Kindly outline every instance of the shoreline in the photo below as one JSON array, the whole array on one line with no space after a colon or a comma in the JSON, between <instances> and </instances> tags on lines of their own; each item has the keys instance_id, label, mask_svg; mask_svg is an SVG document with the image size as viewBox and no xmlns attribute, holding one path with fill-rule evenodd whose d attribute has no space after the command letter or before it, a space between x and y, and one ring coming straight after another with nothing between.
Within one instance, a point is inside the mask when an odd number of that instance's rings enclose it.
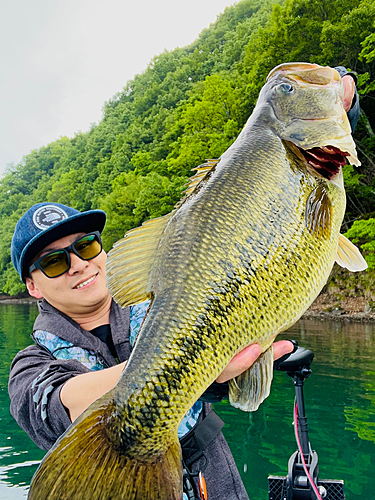
<instances>
[{"instance_id":1,"label":"shoreline","mask_svg":"<svg viewBox=\"0 0 375 500\"><path fill-rule=\"evenodd\" d=\"M35 299L31 297L0 297L0 304L37 304L37 299Z\"/></svg>"},{"instance_id":2,"label":"shoreline","mask_svg":"<svg viewBox=\"0 0 375 500\"><path fill-rule=\"evenodd\" d=\"M325 321L351 322L362 323L375 323L375 313L356 312L346 313L338 313L322 311L318 311L316 310L312 311L308 310L301 317L301 319L311 319Z\"/></svg>"},{"instance_id":3,"label":"shoreline","mask_svg":"<svg viewBox=\"0 0 375 500\"><path fill-rule=\"evenodd\" d=\"M370 307L367 300L363 297L353 297L347 298L338 302L329 293L322 293L307 310L301 317L301 319L312 319L324 321L355 322L360 322L375 323L375 310ZM10 297L0 296L0 304L11 305L17 304L26 305L37 305L37 299L30 297Z\"/></svg>"},{"instance_id":4,"label":"shoreline","mask_svg":"<svg viewBox=\"0 0 375 500\"><path fill-rule=\"evenodd\" d=\"M339 299L336 294L328 291L320 294L313 303L302 316L303 319L315 319L345 322L364 322L371 323L375 322L375 308L373 308L373 302L363 296L356 296L352 293L349 292L346 296L342 294Z\"/></svg>"}]
</instances>

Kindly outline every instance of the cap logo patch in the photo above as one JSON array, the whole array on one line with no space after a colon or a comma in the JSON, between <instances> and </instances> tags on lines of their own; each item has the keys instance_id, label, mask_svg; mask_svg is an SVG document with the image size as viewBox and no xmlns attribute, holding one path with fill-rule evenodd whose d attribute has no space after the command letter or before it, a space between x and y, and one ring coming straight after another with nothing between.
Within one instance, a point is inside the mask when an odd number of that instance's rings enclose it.
<instances>
[{"instance_id":1,"label":"cap logo patch","mask_svg":"<svg viewBox=\"0 0 375 500\"><path fill-rule=\"evenodd\" d=\"M57 206L53 205L46 205L39 208L33 215L33 222L36 227L41 230L44 230L49 228L55 224L63 220L68 218L67 214L64 210Z\"/></svg>"}]
</instances>

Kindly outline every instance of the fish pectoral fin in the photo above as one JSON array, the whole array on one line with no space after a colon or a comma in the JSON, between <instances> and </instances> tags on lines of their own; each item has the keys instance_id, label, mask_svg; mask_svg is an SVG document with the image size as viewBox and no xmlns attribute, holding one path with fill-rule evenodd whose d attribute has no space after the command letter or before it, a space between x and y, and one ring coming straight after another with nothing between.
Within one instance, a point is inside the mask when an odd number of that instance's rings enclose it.
<instances>
[{"instance_id":1,"label":"fish pectoral fin","mask_svg":"<svg viewBox=\"0 0 375 500\"><path fill-rule=\"evenodd\" d=\"M123 307L142 302L151 297L153 290L153 286L150 279L152 266L154 261L155 254L165 229L174 212L159 218L150 220L143 223L141 227L133 229L126 233L125 237L115 243L108 255L106 267L107 281L107 285L111 294L117 303Z\"/></svg>"},{"instance_id":2,"label":"fish pectoral fin","mask_svg":"<svg viewBox=\"0 0 375 500\"><path fill-rule=\"evenodd\" d=\"M196 174L192 177L189 180L185 187L186 187L185 191L183 192L183 196L181 200L176 204L176 208L180 207L190 195L198 189L201 182L209 177L211 173L215 170L216 165L219 163L220 159L207 159L205 163L193 169L196 170Z\"/></svg>"},{"instance_id":3,"label":"fish pectoral fin","mask_svg":"<svg viewBox=\"0 0 375 500\"><path fill-rule=\"evenodd\" d=\"M347 239L344 235L340 234L339 237L338 247L336 261L340 266L349 270L349 271L356 272L365 270L368 267L366 262L359 250L351 241Z\"/></svg>"},{"instance_id":4,"label":"fish pectoral fin","mask_svg":"<svg viewBox=\"0 0 375 500\"><path fill-rule=\"evenodd\" d=\"M328 191L325 185L321 183L313 190L307 200L305 210L305 220L308 230L315 236L321 238L329 238L331 233L333 209L331 200L328 194Z\"/></svg>"},{"instance_id":5,"label":"fish pectoral fin","mask_svg":"<svg viewBox=\"0 0 375 500\"><path fill-rule=\"evenodd\" d=\"M256 361L252 366L240 375L229 381L229 400L231 405L244 411L256 411L261 403L269 396L273 374L273 365L274 361L272 344Z\"/></svg>"},{"instance_id":6,"label":"fish pectoral fin","mask_svg":"<svg viewBox=\"0 0 375 500\"><path fill-rule=\"evenodd\" d=\"M130 453L110 440L102 422L106 422L102 411L97 411L77 423L74 423L47 454L34 475L27 500L84 500L103 499L122 500L126 499L139 500L182 500L182 481L181 450L176 432L169 439L169 447L153 457L148 455L146 459L137 456L136 450L132 449Z\"/></svg>"}]
</instances>

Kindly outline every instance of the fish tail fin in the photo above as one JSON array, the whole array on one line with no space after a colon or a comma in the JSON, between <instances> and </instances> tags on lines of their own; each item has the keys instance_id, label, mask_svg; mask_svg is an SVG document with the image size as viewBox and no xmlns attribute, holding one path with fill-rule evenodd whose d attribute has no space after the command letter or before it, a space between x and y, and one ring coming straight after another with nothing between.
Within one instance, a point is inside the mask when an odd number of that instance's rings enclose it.
<instances>
[{"instance_id":1,"label":"fish tail fin","mask_svg":"<svg viewBox=\"0 0 375 500\"><path fill-rule=\"evenodd\" d=\"M257 360L250 368L235 378L229 381L229 398L231 405L244 411L256 411L261 403L268 397L273 376L273 346L271 345Z\"/></svg>"},{"instance_id":2,"label":"fish tail fin","mask_svg":"<svg viewBox=\"0 0 375 500\"><path fill-rule=\"evenodd\" d=\"M181 451L177 435L171 438L169 448L163 453L144 458L137 458L134 452L130 455L112 443L107 436L102 412L94 412L70 427L47 454L33 477L28 498L30 500L182 500L182 480Z\"/></svg>"}]
</instances>

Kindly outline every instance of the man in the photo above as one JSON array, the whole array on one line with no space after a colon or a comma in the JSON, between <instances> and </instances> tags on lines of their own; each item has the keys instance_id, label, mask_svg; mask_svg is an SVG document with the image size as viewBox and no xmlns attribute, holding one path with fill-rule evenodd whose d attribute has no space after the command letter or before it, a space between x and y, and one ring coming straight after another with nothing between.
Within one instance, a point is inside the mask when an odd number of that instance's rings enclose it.
<instances>
[{"instance_id":1,"label":"man","mask_svg":"<svg viewBox=\"0 0 375 500\"><path fill-rule=\"evenodd\" d=\"M105 212L94 210L82 213L60 204L41 203L34 206L18 221L12 241L12 259L31 296L41 300L33 334L35 344L21 351L12 363L9 386L12 415L38 446L47 450L66 429L90 404L109 390L116 384L130 354L130 340L137 333L145 311L142 305L122 309L113 302L106 286L105 269L106 255L101 246L100 235L105 223ZM219 425L214 441L207 444L205 455L210 459L204 472L210 493L210 499L248 499ZM222 383L247 369L260 354L260 346L252 345L235 357L217 380ZM181 424L180 434L188 432L197 420L201 421L210 412L210 404L198 401ZM293 346L287 341L275 342L275 356L279 357L291 351ZM210 393L219 393L217 401L227 392L215 384ZM190 468L202 466L199 461Z\"/></svg>"},{"instance_id":2,"label":"man","mask_svg":"<svg viewBox=\"0 0 375 500\"><path fill-rule=\"evenodd\" d=\"M105 212L94 210L82 213L60 204L42 203L31 207L17 223L12 242L12 261L31 296L41 300L32 335L35 343L19 353L12 363L9 385L12 415L38 446L46 451L77 417L93 402L112 388L117 382L130 355L131 343L138 331L148 304L122 309L113 302L106 286L105 267L106 255L102 249L100 238L105 222ZM220 422L207 416L210 411L210 403L198 401L189 412L180 426L179 435L194 439L196 424L202 429L208 420L215 429L214 438L205 444L204 454L208 459L207 463L203 456L198 460L188 464L194 474L203 468L210 494L210 500L244 500L248 498L227 445L220 431ZM255 343L234 357L202 400L219 399L226 393L225 382L241 373L251 366L260 354L261 348ZM359 112L358 97L354 100L355 87L353 77L344 75L345 91L345 106L354 128ZM274 343L275 359L291 352L294 347L287 340ZM184 454L187 463L191 457Z\"/></svg>"}]
</instances>

